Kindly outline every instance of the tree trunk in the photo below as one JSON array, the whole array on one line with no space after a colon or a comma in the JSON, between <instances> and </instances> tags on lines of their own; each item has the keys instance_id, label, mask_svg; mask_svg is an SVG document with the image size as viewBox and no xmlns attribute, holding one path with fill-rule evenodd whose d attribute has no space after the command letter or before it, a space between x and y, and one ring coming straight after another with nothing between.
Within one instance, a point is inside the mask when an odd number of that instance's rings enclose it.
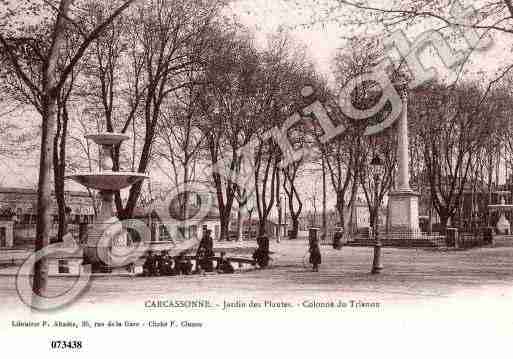
<instances>
[{"instance_id":1,"label":"tree trunk","mask_svg":"<svg viewBox=\"0 0 513 359\"><path fill-rule=\"evenodd\" d=\"M292 229L290 235L290 239L297 239L298 235L299 227L299 218L295 216L291 216L292 224Z\"/></svg>"},{"instance_id":2,"label":"tree trunk","mask_svg":"<svg viewBox=\"0 0 513 359\"><path fill-rule=\"evenodd\" d=\"M258 236L258 237L265 236L266 234L266 222L267 222L265 218L263 219L259 219Z\"/></svg>"},{"instance_id":3,"label":"tree trunk","mask_svg":"<svg viewBox=\"0 0 513 359\"><path fill-rule=\"evenodd\" d=\"M249 212L248 221L249 219L248 232L248 240L252 240L253 220L252 222L253 210L255 209L251 209Z\"/></svg>"},{"instance_id":4,"label":"tree trunk","mask_svg":"<svg viewBox=\"0 0 513 359\"><path fill-rule=\"evenodd\" d=\"M351 227L351 219L352 206L346 206L345 209L342 209L343 214L342 217L343 223L342 221L343 229L343 237L342 235L343 241L345 241L346 242L350 240L351 233L352 231L350 227Z\"/></svg>"},{"instance_id":5,"label":"tree trunk","mask_svg":"<svg viewBox=\"0 0 513 359\"><path fill-rule=\"evenodd\" d=\"M45 100L41 131L41 146L37 202L37 216L36 233L35 250L38 251L46 247L50 244L50 234L52 219L52 215L51 211L52 205L52 187L51 183L55 132L56 128L56 96L49 95ZM33 292L40 296L46 296L48 273L48 264L46 258L42 257L39 261L35 263L34 271ZM36 296L33 300L37 300Z\"/></svg>"},{"instance_id":6,"label":"tree trunk","mask_svg":"<svg viewBox=\"0 0 513 359\"><path fill-rule=\"evenodd\" d=\"M54 174L54 189L58 210L58 227L57 242L62 242L64 234L68 231L68 225L65 210L66 206L65 197L65 183L64 179L66 159L66 145L68 125L68 117L65 105L62 105L61 115L60 119L57 117L57 133L54 139L54 152L53 156Z\"/></svg>"},{"instance_id":7,"label":"tree trunk","mask_svg":"<svg viewBox=\"0 0 513 359\"><path fill-rule=\"evenodd\" d=\"M123 219L128 219L132 218L134 209L136 208L139 197L141 192L143 181L139 181L134 184L130 187L129 194L125 207L119 212L120 209L118 207L118 218ZM141 156L138 168L138 173L145 173L150 162L152 141L154 137L154 126L150 126L150 128L147 128L147 132L145 137L145 141L141 152Z\"/></svg>"},{"instance_id":8,"label":"tree trunk","mask_svg":"<svg viewBox=\"0 0 513 359\"><path fill-rule=\"evenodd\" d=\"M219 240L222 241L228 240L229 238L229 226L230 216L221 215L220 222L220 236Z\"/></svg>"},{"instance_id":9,"label":"tree trunk","mask_svg":"<svg viewBox=\"0 0 513 359\"><path fill-rule=\"evenodd\" d=\"M350 236L352 232L351 226L352 218L351 214L353 210L354 202L354 197L345 205L342 194L337 194L337 201L336 206L339 216L339 221L342 228L342 237L344 242L350 240Z\"/></svg>"},{"instance_id":10,"label":"tree trunk","mask_svg":"<svg viewBox=\"0 0 513 359\"><path fill-rule=\"evenodd\" d=\"M441 213L439 213L441 228L444 234L447 228L449 217L450 217L449 214L444 211L441 211Z\"/></svg>"},{"instance_id":11,"label":"tree trunk","mask_svg":"<svg viewBox=\"0 0 513 359\"><path fill-rule=\"evenodd\" d=\"M54 38L52 43L44 70L42 93L42 112L41 143L37 203L37 216L35 250L38 251L44 248L50 244L52 188L51 182L52 174L53 154L57 120L57 99L59 94L57 72L57 68L60 50L65 43L65 19L67 18L69 10L73 0L62 0L60 4L56 22L53 31ZM48 264L46 258L43 258L34 265L33 293L46 298L48 272ZM37 305L37 297L33 297L34 304Z\"/></svg>"},{"instance_id":12,"label":"tree trunk","mask_svg":"<svg viewBox=\"0 0 513 359\"><path fill-rule=\"evenodd\" d=\"M55 194L58 210L58 230L56 242L62 242L64 234L67 232L67 223L65 210L66 206L65 199L64 182L64 178L61 178L59 174L59 178L55 178Z\"/></svg>"},{"instance_id":13,"label":"tree trunk","mask_svg":"<svg viewBox=\"0 0 513 359\"><path fill-rule=\"evenodd\" d=\"M336 206L337 211L339 216L339 222L340 226L343 226L345 231L346 214L345 216L344 206L337 201Z\"/></svg>"},{"instance_id":14,"label":"tree trunk","mask_svg":"<svg viewBox=\"0 0 513 359\"><path fill-rule=\"evenodd\" d=\"M237 232L236 241L240 241L242 240L243 232L243 218L242 209L239 204L239 206L237 214Z\"/></svg>"},{"instance_id":15,"label":"tree trunk","mask_svg":"<svg viewBox=\"0 0 513 359\"><path fill-rule=\"evenodd\" d=\"M184 181L185 186L182 201L183 199L182 208L183 213L182 213L184 220L188 220L189 216L189 197L190 197L188 184L189 186L189 176L188 165L187 162L184 166L183 183Z\"/></svg>"},{"instance_id":16,"label":"tree trunk","mask_svg":"<svg viewBox=\"0 0 513 359\"><path fill-rule=\"evenodd\" d=\"M326 211L327 211L326 184L326 169L324 157L322 159L322 214L322 228L323 226L321 237L321 241L325 241L327 237L327 215Z\"/></svg>"},{"instance_id":17,"label":"tree trunk","mask_svg":"<svg viewBox=\"0 0 513 359\"><path fill-rule=\"evenodd\" d=\"M433 210L432 193L430 189L429 203L428 214L428 232L430 235L433 231Z\"/></svg>"},{"instance_id":18,"label":"tree trunk","mask_svg":"<svg viewBox=\"0 0 513 359\"><path fill-rule=\"evenodd\" d=\"M277 203L278 219L278 221L277 240L278 244L281 240L282 218L282 206L280 190L280 183L281 185L280 178L280 171L277 171L276 176L276 199Z\"/></svg>"},{"instance_id":19,"label":"tree trunk","mask_svg":"<svg viewBox=\"0 0 513 359\"><path fill-rule=\"evenodd\" d=\"M220 220L220 235L219 240L221 241L225 241L229 239L229 231L231 215L231 210L232 206L230 205L229 207L225 205L224 208L219 210Z\"/></svg>"},{"instance_id":20,"label":"tree trunk","mask_svg":"<svg viewBox=\"0 0 513 359\"><path fill-rule=\"evenodd\" d=\"M376 233L377 229L377 212L373 209L372 208L369 212L369 218L370 226L372 229L373 235Z\"/></svg>"}]
</instances>

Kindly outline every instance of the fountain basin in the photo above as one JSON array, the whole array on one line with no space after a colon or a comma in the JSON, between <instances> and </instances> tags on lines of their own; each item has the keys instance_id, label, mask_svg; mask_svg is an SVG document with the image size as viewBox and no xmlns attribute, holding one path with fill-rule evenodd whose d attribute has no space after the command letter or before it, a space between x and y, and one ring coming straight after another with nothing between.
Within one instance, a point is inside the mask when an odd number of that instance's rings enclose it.
<instances>
[{"instance_id":1,"label":"fountain basin","mask_svg":"<svg viewBox=\"0 0 513 359\"><path fill-rule=\"evenodd\" d=\"M130 186L149 177L147 175L136 172L124 172L104 171L102 172L90 172L78 173L71 175L65 176L66 179L71 179L89 188L99 190L106 191L104 190L116 191Z\"/></svg>"},{"instance_id":2,"label":"fountain basin","mask_svg":"<svg viewBox=\"0 0 513 359\"><path fill-rule=\"evenodd\" d=\"M105 132L103 133L98 133L88 134L84 136L87 139L89 139L95 142L96 144L101 145L116 145L130 138L129 136L119 133Z\"/></svg>"}]
</instances>

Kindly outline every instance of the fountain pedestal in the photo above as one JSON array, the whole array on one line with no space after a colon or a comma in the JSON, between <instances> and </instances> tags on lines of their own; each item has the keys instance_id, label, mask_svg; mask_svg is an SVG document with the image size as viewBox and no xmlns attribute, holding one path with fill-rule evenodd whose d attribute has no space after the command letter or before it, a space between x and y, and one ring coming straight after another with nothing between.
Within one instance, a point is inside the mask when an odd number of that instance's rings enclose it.
<instances>
[{"instance_id":1,"label":"fountain pedestal","mask_svg":"<svg viewBox=\"0 0 513 359\"><path fill-rule=\"evenodd\" d=\"M506 219L505 214L506 213L502 212L500 217L496 225L496 230L497 228L498 233L503 234L510 234L510 222Z\"/></svg>"},{"instance_id":2,"label":"fountain pedestal","mask_svg":"<svg viewBox=\"0 0 513 359\"><path fill-rule=\"evenodd\" d=\"M511 234L511 224L507 219L505 213L509 211L513 211L513 204L506 204L503 195L509 193L509 191L496 191L500 196L500 204L487 205L491 211L498 211L500 214L498 221L496 224L496 229L498 234Z\"/></svg>"},{"instance_id":3,"label":"fountain pedestal","mask_svg":"<svg viewBox=\"0 0 513 359\"><path fill-rule=\"evenodd\" d=\"M111 267L116 264L112 262L111 258L117 255L119 251L128 246L127 235L123 228L122 224L115 215L113 209L113 199L114 193L108 190L99 192L101 199L101 209L93 228L89 233L86 245L84 247L84 256L87 261L94 264L98 263L102 263L108 267Z\"/></svg>"}]
</instances>

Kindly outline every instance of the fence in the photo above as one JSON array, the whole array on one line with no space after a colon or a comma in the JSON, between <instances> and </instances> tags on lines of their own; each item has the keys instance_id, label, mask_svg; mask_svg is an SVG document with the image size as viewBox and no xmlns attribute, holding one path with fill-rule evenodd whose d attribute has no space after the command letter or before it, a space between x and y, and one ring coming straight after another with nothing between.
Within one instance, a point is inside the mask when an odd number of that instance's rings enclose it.
<instances>
[{"instance_id":1,"label":"fence","mask_svg":"<svg viewBox=\"0 0 513 359\"><path fill-rule=\"evenodd\" d=\"M430 233L407 231L409 232L392 232L379 234L379 240L383 246L400 247L442 247L447 246L446 240L446 236L439 233ZM363 234L359 233L351 236L351 241L346 243L347 245L362 246L369 246L374 245L376 241L372 234Z\"/></svg>"},{"instance_id":2,"label":"fence","mask_svg":"<svg viewBox=\"0 0 513 359\"><path fill-rule=\"evenodd\" d=\"M458 233L457 228L448 228L445 234L436 232L432 233L418 232L392 232L379 234L379 238L382 245L396 247L425 247L448 248L459 248L464 249L488 245L492 244L493 240L492 233L489 228L484 228L479 231ZM371 233L367 234L363 234L359 233L352 236L352 240L346 244L350 245L371 246L375 244L375 240Z\"/></svg>"},{"instance_id":3,"label":"fence","mask_svg":"<svg viewBox=\"0 0 513 359\"><path fill-rule=\"evenodd\" d=\"M457 241L457 247L462 248L470 248L482 246L486 245L490 245L494 242L492 236L483 231L477 233L459 233Z\"/></svg>"}]
</instances>

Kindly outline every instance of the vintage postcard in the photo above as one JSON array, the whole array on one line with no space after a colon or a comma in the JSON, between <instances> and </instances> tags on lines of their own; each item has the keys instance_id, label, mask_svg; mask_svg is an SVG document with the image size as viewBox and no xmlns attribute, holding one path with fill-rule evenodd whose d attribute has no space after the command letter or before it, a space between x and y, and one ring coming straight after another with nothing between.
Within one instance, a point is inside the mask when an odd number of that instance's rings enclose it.
<instances>
[{"instance_id":1,"label":"vintage postcard","mask_svg":"<svg viewBox=\"0 0 513 359\"><path fill-rule=\"evenodd\" d=\"M513 3L508 0L270 0L0 0L0 347L5 357L95 356L270 357L484 357L507 356L513 325L513 64Z\"/></svg>"}]
</instances>

